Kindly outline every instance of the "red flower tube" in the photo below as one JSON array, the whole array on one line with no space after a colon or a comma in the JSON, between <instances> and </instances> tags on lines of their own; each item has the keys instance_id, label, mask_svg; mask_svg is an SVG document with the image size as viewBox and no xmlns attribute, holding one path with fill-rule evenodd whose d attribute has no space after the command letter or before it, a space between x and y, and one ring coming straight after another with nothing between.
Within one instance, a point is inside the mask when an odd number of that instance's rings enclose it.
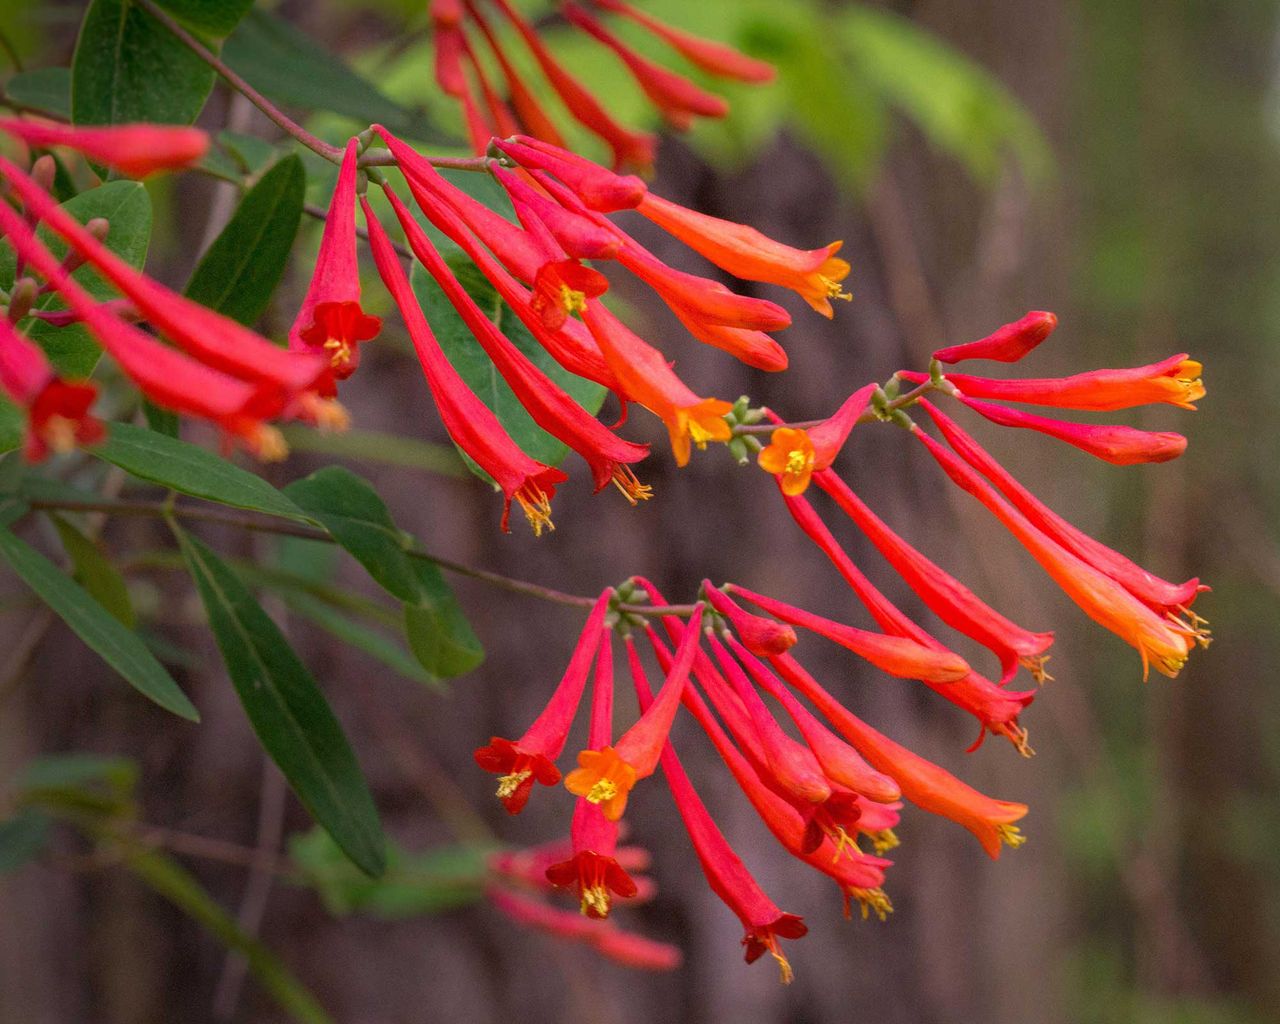
<instances>
[{"instance_id":1,"label":"red flower tube","mask_svg":"<svg viewBox=\"0 0 1280 1024\"><path fill-rule=\"evenodd\" d=\"M27 421L23 452L28 462L40 462L51 452L63 453L72 450L78 445L89 445L100 441L105 433L102 423L88 412L97 395L97 387L90 382L67 381L58 377L41 349L18 332L7 317L0 315L0 388L26 413Z\"/></svg>"},{"instance_id":2,"label":"red flower tube","mask_svg":"<svg viewBox=\"0 0 1280 1024\"><path fill-rule=\"evenodd\" d=\"M952 364L971 359L983 359L1011 363L1022 359L1048 338L1058 324L1058 317L1050 312L1033 310L1017 321L1003 326L994 333L976 341L940 349L933 353L933 358L943 363Z\"/></svg>"},{"instance_id":3,"label":"red flower tube","mask_svg":"<svg viewBox=\"0 0 1280 1024\"><path fill-rule=\"evenodd\" d=\"M813 474L831 467L855 425L866 410L877 387L875 383L867 385L850 396L832 416L815 427L805 429L781 427L773 431L769 445L760 451L757 461L761 468L775 476L784 495L793 496L801 494L807 489Z\"/></svg>"},{"instance_id":4,"label":"red flower tube","mask_svg":"<svg viewBox=\"0 0 1280 1024\"><path fill-rule=\"evenodd\" d=\"M826 470L814 476L818 486L829 495L870 540L912 590L946 623L990 649L1000 660L1004 683L1012 678L1020 664L1026 666L1038 680L1043 680L1043 653L1053 642L1053 633L1034 633L1017 625L990 607L963 584L938 566L896 534L832 471Z\"/></svg>"},{"instance_id":5,"label":"red flower tube","mask_svg":"<svg viewBox=\"0 0 1280 1024\"><path fill-rule=\"evenodd\" d=\"M610 259L616 255L622 244L617 235L600 227L590 220L567 209L532 188L526 180L495 163L490 163L490 171L506 191L522 224L531 231L531 221L545 226L568 256L574 259Z\"/></svg>"},{"instance_id":6,"label":"red flower tube","mask_svg":"<svg viewBox=\"0 0 1280 1024\"><path fill-rule=\"evenodd\" d=\"M723 591L714 586L705 578L702 582L702 591L714 610L727 619L749 651L761 656L784 653L797 643L797 636L792 626L748 612L735 602Z\"/></svg>"},{"instance_id":7,"label":"red flower tube","mask_svg":"<svg viewBox=\"0 0 1280 1024\"><path fill-rule=\"evenodd\" d=\"M548 786L557 784L562 776L553 762L562 752L582 697L592 661L601 642L606 613L614 592L611 588L605 590L596 601L580 635L567 669L547 705L526 732L514 742L494 735L489 745L475 751L475 761L482 769L501 775L497 795L510 814L518 814L526 804L535 781Z\"/></svg>"},{"instance_id":8,"label":"red flower tube","mask_svg":"<svg viewBox=\"0 0 1280 1024\"><path fill-rule=\"evenodd\" d=\"M484 37L503 74L511 104L525 131L556 146L564 146L563 138L532 91L527 86L503 49L488 20L471 0L466 0L467 13Z\"/></svg>"},{"instance_id":9,"label":"red flower tube","mask_svg":"<svg viewBox=\"0 0 1280 1024\"><path fill-rule=\"evenodd\" d=\"M1187 439L1178 433L1145 431L1122 425L1106 425L1084 424L1056 420L956 395L960 401L989 420L1003 426L1032 429L1066 442L1100 459L1118 465L1125 465L1168 461L1181 455L1187 447Z\"/></svg>"},{"instance_id":10,"label":"red flower tube","mask_svg":"<svg viewBox=\"0 0 1280 1024\"><path fill-rule=\"evenodd\" d=\"M763 331L733 327L698 319L681 306L671 306L672 311L694 338L701 342L723 350L747 365L768 372L781 372L787 368L789 361L785 351L776 341Z\"/></svg>"},{"instance_id":11,"label":"red flower tube","mask_svg":"<svg viewBox=\"0 0 1280 1024\"><path fill-rule=\"evenodd\" d=\"M187 168L199 162L209 149L208 133L194 127L151 124L120 124L103 127L72 126L40 121L0 118L0 129L34 147L64 146L76 150L95 162L105 165L129 177L142 178L159 171Z\"/></svg>"},{"instance_id":12,"label":"red flower tube","mask_svg":"<svg viewBox=\"0 0 1280 1024\"><path fill-rule=\"evenodd\" d=\"M647 192L647 185L635 175L621 175L557 145L527 136L518 136L512 139L494 141L500 150L522 167L547 172L564 184L588 209L602 213L635 208L640 204Z\"/></svg>"},{"instance_id":13,"label":"red flower tube","mask_svg":"<svg viewBox=\"0 0 1280 1024\"><path fill-rule=\"evenodd\" d=\"M360 303L361 291L356 248L355 193L357 170L357 139L348 141L328 211L312 280L289 335L290 349L320 351L327 355L335 377L345 379L356 370L359 360L358 344L375 338L381 328L381 318L364 313Z\"/></svg>"},{"instance_id":14,"label":"red flower tube","mask_svg":"<svg viewBox=\"0 0 1280 1024\"><path fill-rule=\"evenodd\" d=\"M568 478L563 472L532 459L515 444L492 411L474 394L448 361L430 329L384 229L378 221L366 199L361 200L377 270L401 312L443 422L453 440L493 478L505 495L501 527L507 532L511 500L515 499L519 504L537 536L543 528L554 529L549 513L556 486Z\"/></svg>"},{"instance_id":15,"label":"red flower tube","mask_svg":"<svg viewBox=\"0 0 1280 1024\"><path fill-rule=\"evenodd\" d=\"M662 748L661 762L668 786L709 886L739 919L746 931L742 941L746 963L752 963L767 951L777 961L784 984L793 978L789 962L780 947L779 938L797 939L808 933L803 918L780 910L761 888L729 844L700 799L671 744L667 741ZM642 712L652 705L653 696L633 641L629 636L626 643L633 682Z\"/></svg>"}]
</instances>

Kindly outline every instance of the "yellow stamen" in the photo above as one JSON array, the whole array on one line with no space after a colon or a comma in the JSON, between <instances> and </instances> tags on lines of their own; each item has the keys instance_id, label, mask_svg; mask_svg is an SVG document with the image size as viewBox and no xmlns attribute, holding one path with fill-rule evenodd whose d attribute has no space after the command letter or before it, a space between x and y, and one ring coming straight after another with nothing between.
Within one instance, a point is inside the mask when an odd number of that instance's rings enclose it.
<instances>
[{"instance_id":1,"label":"yellow stamen","mask_svg":"<svg viewBox=\"0 0 1280 1024\"><path fill-rule=\"evenodd\" d=\"M261 462L278 462L286 459L290 451L283 435L277 428L264 424L259 426L253 436L247 439L248 446L253 453Z\"/></svg>"},{"instance_id":2,"label":"yellow stamen","mask_svg":"<svg viewBox=\"0 0 1280 1024\"><path fill-rule=\"evenodd\" d=\"M561 304L567 313L581 312L586 309L586 296L584 292L573 289L561 282L560 289Z\"/></svg>"},{"instance_id":3,"label":"yellow stamen","mask_svg":"<svg viewBox=\"0 0 1280 1024\"><path fill-rule=\"evenodd\" d=\"M653 494L652 487L641 483L629 466L619 464L613 469L612 482L633 507L641 501L649 500Z\"/></svg>"},{"instance_id":4,"label":"yellow stamen","mask_svg":"<svg viewBox=\"0 0 1280 1024\"><path fill-rule=\"evenodd\" d=\"M602 885L584 887L581 897L581 912L587 916L595 916L601 918L607 918L611 905L610 895L606 887Z\"/></svg>"},{"instance_id":5,"label":"yellow stamen","mask_svg":"<svg viewBox=\"0 0 1280 1024\"><path fill-rule=\"evenodd\" d=\"M702 426L703 425L692 419L688 420L688 432L693 443L701 450L705 450L708 442L713 439L712 433Z\"/></svg>"},{"instance_id":6,"label":"yellow stamen","mask_svg":"<svg viewBox=\"0 0 1280 1024\"><path fill-rule=\"evenodd\" d=\"M1027 837L1021 833L1020 829L1016 826L1011 824L1000 824L995 827L1000 841L1006 844L1012 849L1016 849L1026 842Z\"/></svg>"},{"instance_id":7,"label":"yellow stamen","mask_svg":"<svg viewBox=\"0 0 1280 1024\"><path fill-rule=\"evenodd\" d=\"M786 464L786 472L790 474L797 475L802 474L808 467L812 460L812 452L808 452L803 449L794 449L788 453Z\"/></svg>"},{"instance_id":8,"label":"yellow stamen","mask_svg":"<svg viewBox=\"0 0 1280 1024\"><path fill-rule=\"evenodd\" d=\"M1002 735L1009 739L1019 754L1024 757L1029 758L1035 756L1035 750L1029 746L1029 734L1027 729L1010 722L993 724L989 726L991 732L996 735Z\"/></svg>"},{"instance_id":9,"label":"yellow stamen","mask_svg":"<svg viewBox=\"0 0 1280 1024\"><path fill-rule=\"evenodd\" d=\"M346 340L338 338L327 338L322 347L330 353L330 359L331 367L335 369L345 368L351 360L352 351L350 345Z\"/></svg>"},{"instance_id":10,"label":"yellow stamen","mask_svg":"<svg viewBox=\"0 0 1280 1024\"><path fill-rule=\"evenodd\" d=\"M882 855L900 845L900 840L893 829L886 829L868 833L868 837L872 843L876 853Z\"/></svg>"},{"instance_id":11,"label":"yellow stamen","mask_svg":"<svg viewBox=\"0 0 1280 1024\"><path fill-rule=\"evenodd\" d=\"M523 782L531 776L532 772L528 769L499 777L496 795L499 799L506 799L512 797Z\"/></svg>"},{"instance_id":12,"label":"yellow stamen","mask_svg":"<svg viewBox=\"0 0 1280 1024\"><path fill-rule=\"evenodd\" d=\"M888 896L882 888L877 887L872 889L853 888L849 889L849 895L859 902L862 919L867 920L872 912L882 922L886 921L888 914L893 913L893 906Z\"/></svg>"},{"instance_id":13,"label":"yellow stamen","mask_svg":"<svg viewBox=\"0 0 1280 1024\"><path fill-rule=\"evenodd\" d=\"M859 851L856 838L851 836L842 826L836 826L835 833L832 837L835 847L835 852L832 859L833 864L838 864L841 858L848 850Z\"/></svg>"},{"instance_id":14,"label":"yellow stamen","mask_svg":"<svg viewBox=\"0 0 1280 1024\"><path fill-rule=\"evenodd\" d=\"M41 433L43 439L50 449L59 454L64 454L74 450L76 446L77 424L75 420L55 414L48 417L43 426Z\"/></svg>"},{"instance_id":15,"label":"yellow stamen","mask_svg":"<svg viewBox=\"0 0 1280 1024\"><path fill-rule=\"evenodd\" d=\"M786 956L783 954L778 946L776 938L773 938L769 946L769 952L779 966L781 983L785 985L791 984L794 979L794 972Z\"/></svg>"},{"instance_id":16,"label":"yellow stamen","mask_svg":"<svg viewBox=\"0 0 1280 1024\"><path fill-rule=\"evenodd\" d=\"M852 301L852 294L843 290L841 283L823 275L818 276L828 298L839 299L847 301Z\"/></svg>"},{"instance_id":17,"label":"yellow stamen","mask_svg":"<svg viewBox=\"0 0 1280 1024\"><path fill-rule=\"evenodd\" d=\"M1053 677L1046 672L1045 665L1049 659L1050 655L1041 655L1037 656L1020 658L1020 663L1030 671L1039 686L1049 681L1053 681Z\"/></svg>"},{"instance_id":18,"label":"yellow stamen","mask_svg":"<svg viewBox=\"0 0 1280 1024\"><path fill-rule=\"evenodd\" d=\"M530 483L521 488L514 495L532 528L536 537L540 537L544 528L554 532L555 526L551 519L551 511L550 500L544 492L534 484Z\"/></svg>"},{"instance_id":19,"label":"yellow stamen","mask_svg":"<svg viewBox=\"0 0 1280 1024\"><path fill-rule=\"evenodd\" d=\"M615 781L607 777L602 777L594 783L586 795L588 802L598 804L614 798L618 793L618 787Z\"/></svg>"}]
</instances>

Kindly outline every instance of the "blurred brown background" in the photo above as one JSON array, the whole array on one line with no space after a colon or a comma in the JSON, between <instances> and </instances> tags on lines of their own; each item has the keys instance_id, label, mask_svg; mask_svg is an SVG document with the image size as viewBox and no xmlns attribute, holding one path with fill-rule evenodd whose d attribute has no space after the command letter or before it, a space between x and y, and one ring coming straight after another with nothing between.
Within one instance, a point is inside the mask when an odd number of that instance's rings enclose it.
<instances>
[{"instance_id":1,"label":"blurred brown background","mask_svg":"<svg viewBox=\"0 0 1280 1024\"><path fill-rule=\"evenodd\" d=\"M1200 575L1215 588L1197 607L1212 620L1218 640L1176 679L1141 683L1138 656L1064 602L1021 550L891 428L861 430L838 468L893 526L1025 626L1058 631L1049 683L1026 718L1038 756L1025 762L997 741L968 756L971 722L918 687L878 677L815 639L803 646L804 663L871 723L995 796L1029 802L1028 844L992 864L963 829L908 809L888 886L897 910L886 924L843 921L835 888L783 856L687 721L679 730L688 765L722 827L781 907L806 916L811 935L790 949L797 981L784 989L770 965L742 966L738 924L707 889L662 785L642 787L633 800L634 839L653 850L658 899L623 916L630 926L683 947L685 967L667 975L635 974L516 927L485 905L401 922L329 915L314 896L242 867L187 861L225 906L239 909L344 1024L456 1021L706 1022L717 1021L1242 1024L1280 1019L1280 910L1275 850L1280 834L1280 703L1271 684L1277 643L1275 406L1268 367L1280 320L1276 3L1133 0L986 0L888 4L991 72L1029 109L1051 146L1052 173L1035 184L1010 160L982 183L907 117L895 116L888 151L857 190L794 129L773 136L743 165L716 169L688 143L664 141L655 188L665 196L804 246L843 236L856 300L828 324L794 301L789 373L769 378L687 342L638 291L627 296L694 386L731 398L742 392L800 419L826 414L861 383L923 364L932 348L977 337L1035 307L1057 311L1063 326L1035 358L1035 375L1148 362L1182 350L1204 360L1209 394L1198 415L1156 409L1134 422L1188 433L1191 450L1176 464L1118 470L1047 442L980 429L980 438L1058 511L1169 579ZM573 485L558 496L554 535L497 534L493 499L478 485L365 467L402 525L460 560L583 594L641 572L684 600L702 578L731 579L835 617L855 620L854 603L836 575L795 529L761 475L711 451L676 473L653 422L638 414L631 434L656 443L643 475L658 497L637 511ZM392 835L414 849L457 838L431 807L458 791L502 841L533 844L565 831L568 799L536 799L518 820L504 815L469 755L489 735L521 732L560 675L581 616L460 579L455 585L489 654L484 667L438 698L295 622L289 628L348 728ZM206 934L121 872L38 864L0 882L0 1021L27 1024L273 1021L284 1019ZM90 750L140 759L146 821L253 847L309 825L257 748L206 633L180 633L204 658L183 680L205 717L194 729L124 695L103 666L56 629L0 708L0 767L6 773L41 751ZM416 369L386 346L344 395L362 426L438 437L438 425ZM295 23L332 44L397 31L401 10L289 4ZM180 279L206 227L199 215L153 249L153 268ZM840 527L855 559L907 609L930 620L869 549ZM50 52L64 54L79 7L48 5ZM698 260L638 225L635 232L662 257L702 273ZM29 625L14 613L0 618L0 650L14 650ZM830 124L857 115L837 94L813 98ZM123 522L106 533L126 549L146 528ZM217 203L211 185L195 183L182 202ZM208 533L225 550L252 553L241 537ZM354 588L367 585L353 564L342 567ZM284 478L315 467L299 456Z\"/></svg>"}]
</instances>

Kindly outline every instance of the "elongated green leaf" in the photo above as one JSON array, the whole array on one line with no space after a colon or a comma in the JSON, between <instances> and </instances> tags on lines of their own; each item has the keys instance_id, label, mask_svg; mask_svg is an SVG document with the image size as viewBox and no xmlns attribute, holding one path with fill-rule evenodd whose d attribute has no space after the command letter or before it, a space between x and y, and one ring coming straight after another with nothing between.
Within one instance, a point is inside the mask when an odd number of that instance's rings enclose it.
<instances>
[{"instance_id":1,"label":"elongated green leaf","mask_svg":"<svg viewBox=\"0 0 1280 1024\"><path fill-rule=\"evenodd\" d=\"M71 117L76 124L109 124L142 121L177 124L194 122L215 82L215 72L147 12L125 0L92 0L83 20L72 63Z\"/></svg>"},{"instance_id":2,"label":"elongated green leaf","mask_svg":"<svg viewBox=\"0 0 1280 1024\"><path fill-rule=\"evenodd\" d=\"M13 817L0 822L0 875L13 872L39 855L46 845L52 822L48 815L37 809L29 808L21 811Z\"/></svg>"},{"instance_id":3,"label":"elongated green leaf","mask_svg":"<svg viewBox=\"0 0 1280 1024\"><path fill-rule=\"evenodd\" d=\"M306 180L301 159L291 154L275 164L244 197L233 216L202 258L186 289L187 296L246 325L254 323L265 309L282 276L301 218Z\"/></svg>"},{"instance_id":4,"label":"elongated green leaf","mask_svg":"<svg viewBox=\"0 0 1280 1024\"><path fill-rule=\"evenodd\" d=\"M193 876L167 855L122 839L124 865L155 891L196 921L226 946L240 953L257 979L285 1011L302 1024L332 1024L332 1019L312 995L270 949L242 930L233 917L217 904Z\"/></svg>"},{"instance_id":5,"label":"elongated green leaf","mask_svg":"<svg viewBox=\"0 0 1280 1024\"><path fill-rule=\"evenodd\" d=\"M424 560L415 559L414 566L422 592L419 604L405 604L405 629L411 648L423 667L433 675L446 678L462 675L478 667L484 659L484 650L471 628L455 597L436 566Z\"/></svg>"},{"instance_id":6,"label":"elongated green leaf","mask_svg":"<svg viewBox=\"0 0 1280 1024\"><path fill-rule=\"evenodd\" d=\"M133 630L136 619L125 582L99 545L85 535L68 520L58 515L51 515L52 519L61 539L64 549L72 560L75 569L74 578L95 599L126 627Z\"/></svg>"},{"instance_id":7,"label":"elongated green leaf","mask_svg":"<svg viewBox=\"0 0 1280 1024\"><path fill-rule=\"evenodd\" d=\"M340 114L366 125L377 120L395 132L426 142L441 143L458 142L442 134L424 115L396 103L328 51L282 19L255 8L226 41L222 58L251 84L276 102Z\"/></svg>"},{"instance_id":8,"label":"elongated green leaf","mask_svg":"<svg viewBox=\"0 0 1280 1024\"><path fill-rule=\"evenodd\" d=\"M537 425L506 383L437 284L419 264L415 263L412 274L415 293L431 321L433 331L450 362L474 392L496 415L513 440L530 456L549 465L557 465L568 452L567 446ZM516 316L468 261L454 263L454 271L480 307L515 345L580 404L593 414L598 411L605 397L605 388L565 371L536 341Z\"/></svg>"},{"instance_id":9,"label":"elongated green leaf","mask_svg":"<svg viewBox=\"0 0 1280 1024\"><path fill-rule=\"evenodd\" d=\"M8 452L17 448L22 443L25 421L22 411L4 396L0 394L0 453Z\"/></svg>"},{"instance_id":10,"label":"elongated green leaf","mask_svg":"<svg viewBox=\"0 0 1280 1024\"><path fill-rule=\"evenodd\" d=\"M175 526L181 550L200 593L226 667L255 732L303 804L361 870L376 876L385 868L385 842L374 803L346 737L319 688L282 633L238 577L201 543Z\"/></svg>"},{"instance_id":11,"label":"elongated green leaf","mask_svg":"<svg viewBox=\"0 0 1280 1024\"><path fill-rule=\"evenodd\" d=\"M369 483L343 467L329 466L286 487L283 492L309 515L324 525L334 539L358 560L378 583L402 601L417 602L422 591L407 552L408 537L396 527L383 501Z\"/></svg>"},{"instance_id":12,"label":"elongated green leaf","mask_svg":"<svg viewBox=\"0 0 1280 1024\"><path fill-rule=\"evenodd\" d=\"M0 529L0 553L15 571L67 624L78 636L141 693L165 709L191 721L199 721L198 712L172 678L135 634L124 626L53 563L9 531Z\"/></svg>"},{"instance_id":13,"label":"elongated green leaf","mask_svg":"<svg viewBox=\"0 0 1280 1024\"><path fill-rule=\"evenodd\" d=\"M22 72L11 77L4 85L4 95L14 103L26 109L60 119L70 118L71 73L68 67L47 67Z\"/></svg>"},{"instance_id":14,"label":"elongated green leaf","mask_svg":"<svg viewBox=\"0 0 1280 1024\"><path fill-rule=\"evenodd\" d=\"M348 458L361 462L376 462L429 472L450 477L467 477L468 471L454 447L376 431L352 429L340 433L324 432L298 427L284 427L284 434L291 450Z\"/></svg>"},{"instance_id":15,"label":"elongated green leaf","mask_svg":"<svg viewBox=\"0 0 1280 1024\"><path fill-rule=\"evenodd\" d=\"M204 31L216 37L226 36L234 29L241 19L252 6L253 0L157 0L158 4L188 26Z\"/></svg>"},{"instance_id":16,"label":"elongated green leaf","mask_svg":"<svg viewBox=\"0 0 1280 1024\"><path fill-rule=\"evenodd\" d=\"M107 441L90 449L92 454L125 470L135 476L189 495L231 506L307 522L309 518L288 498L266 481L192 444L129 424L112 423Z\"/></svg>"}]
</instances>

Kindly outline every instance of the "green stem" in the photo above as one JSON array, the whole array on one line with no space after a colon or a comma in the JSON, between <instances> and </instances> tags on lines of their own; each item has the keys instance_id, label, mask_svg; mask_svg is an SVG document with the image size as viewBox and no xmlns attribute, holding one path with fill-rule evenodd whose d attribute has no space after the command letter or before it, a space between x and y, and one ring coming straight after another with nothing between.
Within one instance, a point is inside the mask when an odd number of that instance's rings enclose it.
<instances>
[{"instance_id":1,"label":"green stem","mask_svg":"<svg viewBox=\"0 0 1280 1024\"><path fill-rule=\"evenodd\" d=\"M811 429L826 421L820 420L811 420L794 423L773 423L741 424L733 427L734 436L767 435L780 428ZM942 389L941 385L930 380L922 383L909 392L885 403L882 410L890 413L908 407L929 392ZM860 416L856 423L861 424L875 422L883 418L875 411L868 411Z\"/></svg>"}]
</instances>

